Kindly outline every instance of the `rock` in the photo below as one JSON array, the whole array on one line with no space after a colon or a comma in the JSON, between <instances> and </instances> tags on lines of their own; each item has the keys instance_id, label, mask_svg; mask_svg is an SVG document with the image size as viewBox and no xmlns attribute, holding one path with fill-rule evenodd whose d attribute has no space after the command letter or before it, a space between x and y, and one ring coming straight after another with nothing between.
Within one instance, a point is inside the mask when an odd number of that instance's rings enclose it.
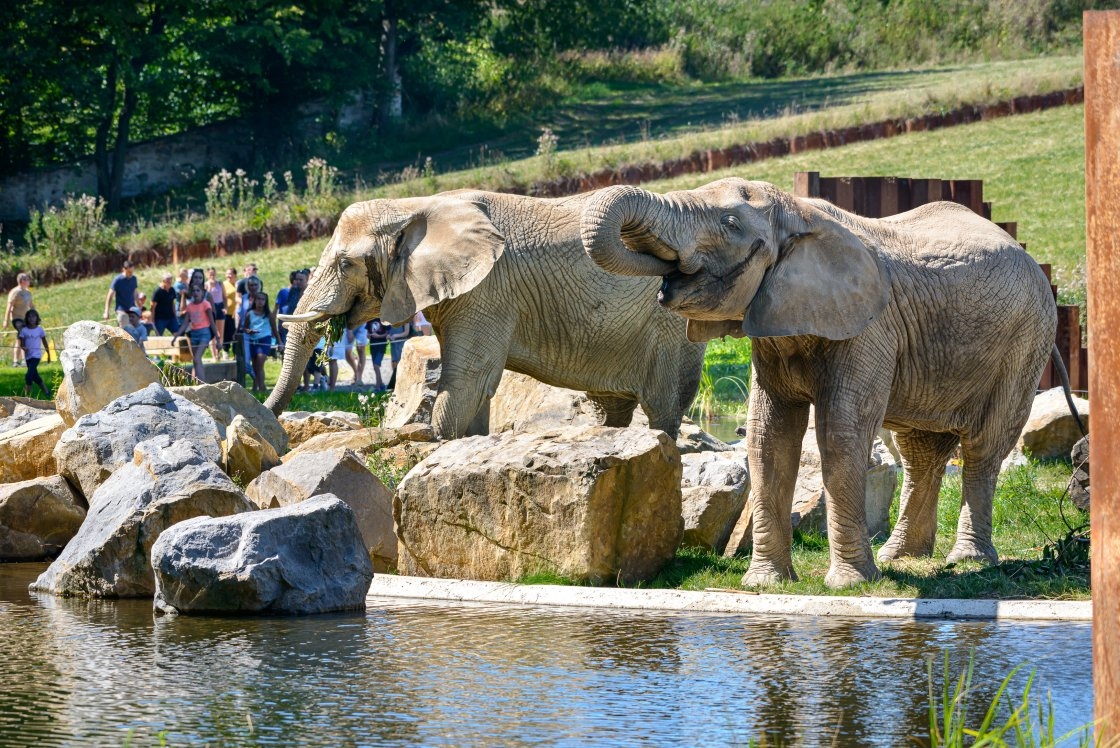
<instances>
[{"instance_id":1,"label":"rock","mask_svg":"<svg viewBox=\"0 0 1120 748\"><path fill-rule=\"evenodd\" d=\"M53 403L45 401L30 401L36 403L42 403L45 407L30 405L25 402L18 402L0 403L0 413L7 414L0 416L0 435L16 429L30 422L56 413ZM15 398L0 398L0 401L6 400L11 401Z\"/></svg>"},{"instance_id":2,"label":"rock","mask_svg":"<svg viewBox=\"0 0 1120 748\"><path fill-rule=\"evenodd\" d=\"M63 370L63 380L56 394L56 408L68 426L72 426L80 417L99 411L112 401L160 381L160 371L146 356L130 335L117 328L110 327L91 321L79 321L68 327L63 336L63 349L58 356Z\"/></svg>"},{"instance_id":3,"label":"rock","mask_svg":"<svg viewBox=\"0 0 1120 748\"><path fill-rule=\"evenodd\" d=\"M85 505L60 475L0 485L0 561L37 561L55 557L78 531L86 515Z\"/></svg>"},{"instance_id":4,"label":"rock","mask_svg":"<svg viewBox=\"0 0 1120 748\"><path fill-rule=\"evenodd\" d=\"M404 442L397 445L383 448L378 450L367 457L367 464L382 483L391 490L395 490L405 475L413 468L425 459L443 444L436 442Z\"/></svg>"},{"instance_id":5,"label":"rock","mask_svg":"<svg viewBox=\"0 0 1120 748\"><path fill-rule=\"evenodd\" d=\"M1075 444L1083 435L1070 411L1061 387L1055 387L1039 394L1034 399L1030 414L1016 446L1022 449L1034 459L1044 460L1068 455ZM1073 400L1085 429L1089 430L1089 401L1074 395Z\"/></svg>"},{"instance_id":6,"label":"rock","mask_svg":"<svg viewBox=\"0 0 1120 748\"><path fill-rule=\"evenodd\" d=\"M55 412L37 411L41 416L14 429L0 434L0 483L11 483L56 475L58 471L54 450L66 428L61 416Z\"/></svg>"},{"instance_id":7,"label":"rock","mask_svg":"<svg viewBox=\"0 0 1120 748\"><path fill-rule=\"evenodd\" d=\"M173 441L165 434L139 443L134 450L134 459L116 471L96 492L85 520L78 532L48 569L31 586L32 590L67 596L98 597L145 597L154 594L154 576L149 562L152 546L162 532L178 522L202 515L224 516L254 509L251 503L208 455L189 440Z\"/></svg>"},{"instance_id":8,"label":"rock","mask_svg":"<svg viewBox=\"0 0 1120 748\"><path fill-rule=\"evenodd\" d=\"M527 375L506 370L503 374L499 385L490 403L489 420L489 432L493 434L507 431L524 432L538 432L568 426L586 426L601 425L604 421L604 413L583 392L547 385Z\"/></svg>"},{"instance_id":9,"label":"rock","mask_svg":"<svg viewBox=\"0 0 1120 748\"><path fill-rule=\"evenodd\" d=\"M791 521L795 529L827 534L827 510L821 470L821 460L814 429L811 422L803 440L800 467L794 495ZM898 487L898 478L901 468L881 439L875 438L869 457L865 497L866 525L870 537L889 532L889 510Z\"/></svg>"},{"instance_id":10,"label":"rock","mask_svg":"<svg viewBox=\"0 0 1120 748\"><path fill-rule=\"evenodd\" d=\"M364 459L351 450L337 449L328 451L302 454L260 475L245 488L249 499L263 510L292 505L321 494L330 493L340 497L352 508L376 571L388 571L397 567L397 541L393 525L392 493L369 471Z\"/></svg>"},{"instance_id":11,"label":"rock","mask_svg":"<svg viewBox=\"0 0 1120 748\"><path fill-rule=\"evenodd\" d=\"M1086 512L1090 511L1090 481L1089 442L1087 437L1082 437L1074 446L1071 451L1071 458L1073 470L1069 485L1069 492L1072 502L1080 509Z\"/></svg>"},{"instance_id":12,"label":"rock","mask_svg":"<svg viewBox=\"0 0 1120 748\"><path fill-rule=\"evenodd\" d=\"M228 475L238 481L243 485L254 479L263 472L280 464L280 458L270 441L266 440L243 415L238 414L234 416L231 422L225 430L225 437L222 443L223 464Z\"/></svg>"},{"instance_id":13,"label":"rock","mask_svg":"<svg viewBox=\"0 0 1120 748\"><path fill-rule=\"evenodd\" d=\"M308 440L320 434L355 430L363 427L357 414L345 411L317 412L296 411L282 413L278 420L288 437L288 447L293 449Z\"/></svg>"},{"instance_id":14,"label":"rock","mask_svg":"<svg viewBox=\"0 0 1120 748\"><path fill-rule=\"evenodd\" d=\"M97 489L115 470L132 460L136 444L158 435L166 435L173 441L184 439L194 444L208 460L219 462L222 458L222 447L217 425L208 413L179 395L174 395L159 384L151 384L143 389L117 399L98 412L81 417L73 426L62 433L54 450L58 473L70 480L92 506L94 502L92 498Z\"/></svg>"},{"instance_id":15,"label":"rock","mask_svg":"<svg viewBox=\"0 0 1120 748\"><path fill-rule=\"evenodd\" d=\"M365 609L365 597L375 574L351 508L338 497L326 493L293 506L220 518L199 517L176 524L163 533L151 549L156 586L154 604L159 613L235 613L297 615Z\"/></svg>"},{"instance_id":16,"label":"rock","mask_svg":"<svg viewBox=\"0 0 1120 748\"><path fill-rule=\"evenodd\" d=\"M550 572L579 581L631 583L651 578L673 556L683 531L680 500L681 462L674 442L663 432L648 429L575 426L537 434L509 432L497 435L470 437L446 443L409 472L400 485L394 507L401 552L399 563L402 573L414 575L508 581L539 572Z\"/></svg>"},{"instance_id":17,"label":"rock","mask_svg":"<svg viewBox=\"0 0 1120 748\"><path fill-rule=\"evenodd\" d=\"M399 428L409 423L430 423L441 370L440 350L438 340L433 336L410 337L406 342L396 372L396 381L393 393L386 405L385 413L381 423L388 428Z\"/></svg>"},{"instance_id":18,"label":"rock","mask_svg":"<svg viewBox=\"0 0 1120 748\"><path fill-rule=\"evenodd\" d=\"M208 384L186 387L172 387L170 391L185 398L207 412L218 425L221 437L225 439L225 431L236 415L244 416L270 445L278 456L288 452L288 435L276 416L241 385L231 381L221 381L215 384Z\"/></svg>"},{"instance_id":19,"label":"rock","mask_svg":"<svg viewBox=\"0 0 1120 748\"><path fill-rule=\"evenodd\" d=\"M378 428L367 428L319 434L301 443L298 447L282 459L286 462L298 455L335 449L350 449L364 457L384 448L412 441L421 442L430 442L434 437L430 426L426 424L408 424L400 429Z\"/></svg>"},{"instance_id":20,"label":"rock","mask_svg":"<svg viewBox=\"0 0 1120 748\"><path fill-rule=\"evenodd\" d=\"M17 396L0 396L0 419L5 419L10 417L22 409L41 410L51 413L57 412L53 401Z\"/></svg>"},{"instance_id":21,"label":"rock","mask_svg":"<svg viewBox=\"0 0 1120 748\"><path fill-rule=\"evenodd\" d=\"M711 435L690 421L686 419L682 422L676 442L682 455L709 452L728 452L735 451L734 447ZM644 418L644 413L636 410L634 426L637 424L639 414Z\"/></svg>"},{"instance_id":22,"label":"rock","mask_svg":"<svg viewBox=\"0 0 1120 748\"><path fill-rule=\"evenodd\" d=\"M727 541L722 552L723 557L730 558L747 554L751 551L753 540L753 516L749 494L741 512L733 524Z\"/></svg>"},{"instance_id":23,"label":"rock","mask_svg":"<svg viewBox=\"0 0 1120 748\"><path fill-rule=\"evenodd\" d=\"M735 524L746 504L750 483L745 457L742 452L733 452L729 455L714 452L682 454L682 511L684 522L683 546L701 548L719 553L723 552Z\"/></svg>"}]
</instances>

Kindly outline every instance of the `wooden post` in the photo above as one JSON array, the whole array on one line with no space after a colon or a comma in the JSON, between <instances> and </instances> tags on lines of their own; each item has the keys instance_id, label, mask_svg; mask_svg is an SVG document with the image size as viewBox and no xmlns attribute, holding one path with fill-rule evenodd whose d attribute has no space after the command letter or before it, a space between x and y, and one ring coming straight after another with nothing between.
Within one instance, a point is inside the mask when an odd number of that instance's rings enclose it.
<instances>
[{"instance_id":1,"label":"wooden post","mask_svg":"<svg viewBox=\"0 0 1120 748\"><path fill-rule=\"evenodd\" d=\"M1120 203L1115 199L1120 192L1120 120L1115 116L1120 109L1120 11L1088 11L1083 14L1085 106L1087 256L1090 370L1093 415L1091 444L1092 462L1091 540L1092 558L1094 716L1103 741L1120 739L1120 281L1120 234Z\"/></svg>"}]
</instances>

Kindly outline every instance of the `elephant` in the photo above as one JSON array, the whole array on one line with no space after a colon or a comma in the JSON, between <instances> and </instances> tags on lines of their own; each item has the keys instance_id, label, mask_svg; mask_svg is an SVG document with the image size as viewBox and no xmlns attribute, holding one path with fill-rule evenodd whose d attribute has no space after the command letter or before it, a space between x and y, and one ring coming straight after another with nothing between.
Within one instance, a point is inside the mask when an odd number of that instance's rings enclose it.
<instances>
[{"instance_id":1,"label":"elephant","mask_svg":"<svg viewBox=\"0 0 1120 748\"><path fill-rule=\"evenodd\" d=\"M932 555L936 530L936 504L944 468L959 443L963 458L962 509L949 561L998 561L992 538L992 499L1001 462L1013 447L1027 418L1044 365L1054 347L1057 313L1049 282L1038 265L1006 232L961 205L939 201L884 219L862 218L822 200L798 198L768 183L729 177L692 190L656 194L629 186L607 187L588 201L580 224L586 252L605 270L625 276L662 276L658 302L688 319L688 339L701 342L726 335L751 338L751 365L746 444L750 474L754 551L742 584L758 587L797 578L792 564L790 512L802 441L812 403L826 494L830 564L824 581L831 588L851 586L879 577L865 523L864 501L867 457L880 424L891 430L902 458L903 477L899 519L877 558L884 563L903 556Z\"/></svg>"},{"instance_id":2,"label":"elephant","mask_svg":"<svg viewBox=\"0 0 1120 748\"><path fill-rule=\"evenodd\" d=\"M579 231L582 212L590 193L555 200L481 191L460 190L424 197L356 202L345 210L294 313L277 317L290 328L280 374L266 405L277 415L287 406L327 320L345 314L347 329L377 318L398 325L423 310L441 347L442 371L431 419L436 438L449 439L487 431L488 405L505 367L555 386L586 391L608 426L626 426L640 403L652 427L675 437L699 386L706 344L687 341L686 322L654 301L658 279L626 278L603 272L584 254Z\"/></svg>"}]
</instances>

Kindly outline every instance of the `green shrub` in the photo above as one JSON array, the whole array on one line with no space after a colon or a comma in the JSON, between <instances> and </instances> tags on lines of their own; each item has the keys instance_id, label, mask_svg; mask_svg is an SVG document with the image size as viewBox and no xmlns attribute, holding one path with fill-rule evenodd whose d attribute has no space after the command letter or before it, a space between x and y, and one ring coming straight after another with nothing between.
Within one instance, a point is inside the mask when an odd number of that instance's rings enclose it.
<instances>
[{"instance_id":1,"label":"green shrub","mask_svg":"<svg viewBox=\"0 0 1120 748\"><path fill-rule=\"evenodd\" d=\"M118 225L116 221L107 220L105 215L106 205L104 200L88 195L66 195L61 207L48 207L45 211L31 210L29 224L24 235L30 251L51 265L61 268L68 259L76 257L87 257L114 251L118 232Z\"/></svg>"}]
</instances>

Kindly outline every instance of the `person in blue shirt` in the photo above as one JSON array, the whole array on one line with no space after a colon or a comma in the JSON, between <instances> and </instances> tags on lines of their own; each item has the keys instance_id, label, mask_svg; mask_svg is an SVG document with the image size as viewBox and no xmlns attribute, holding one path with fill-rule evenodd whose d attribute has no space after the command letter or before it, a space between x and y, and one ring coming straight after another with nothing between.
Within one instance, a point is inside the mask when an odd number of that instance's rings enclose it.
<instances>
[{"instance_id":1,"label":"person in blue shirt","mask_svg":"<svg viewBox=\"0 0 1120 748\"><path fill-rule=\"evenodd\" d=\"M106 300L103 319L108 321L109 317L110 304L115 302L114 307L119 326L123 327L128 324L128 312L135 304L135 297L137 286L137 279L133 274L133 263L129 260L125 260L122 266L122 273L115 277L111 284Z\"/></svg>"}]
</instances>

